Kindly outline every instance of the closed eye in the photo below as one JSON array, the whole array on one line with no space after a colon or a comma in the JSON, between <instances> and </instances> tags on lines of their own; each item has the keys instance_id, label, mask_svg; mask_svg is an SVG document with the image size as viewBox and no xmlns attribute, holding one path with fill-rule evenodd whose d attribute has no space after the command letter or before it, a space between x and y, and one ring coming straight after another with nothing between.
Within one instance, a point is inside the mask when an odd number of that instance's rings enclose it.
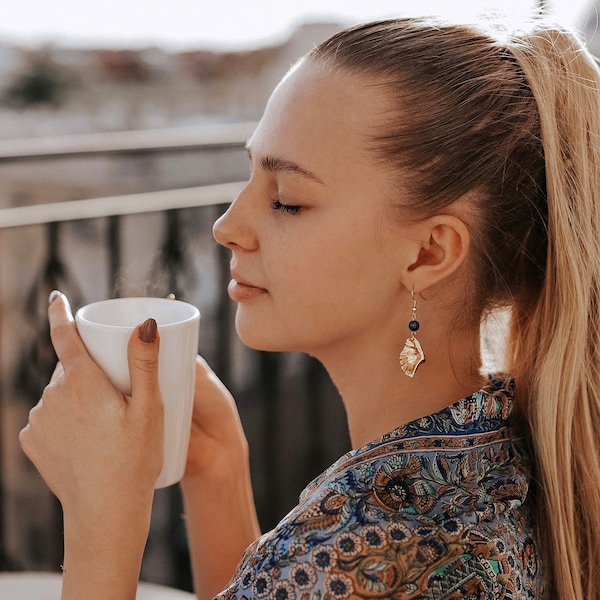
<instances>
[{"instance_id":1,"label":"closed eye","mask_svg":"<svg viewBox=\"0 0 600 600\"><path fill-rule=\"evenodd\" d=\"M297 214L300 211L301 207L296 205L290 205L281 203L277 198L271 202L271 208L276 211L287 213L293 215Z\"/></svg>"}]
</instances>

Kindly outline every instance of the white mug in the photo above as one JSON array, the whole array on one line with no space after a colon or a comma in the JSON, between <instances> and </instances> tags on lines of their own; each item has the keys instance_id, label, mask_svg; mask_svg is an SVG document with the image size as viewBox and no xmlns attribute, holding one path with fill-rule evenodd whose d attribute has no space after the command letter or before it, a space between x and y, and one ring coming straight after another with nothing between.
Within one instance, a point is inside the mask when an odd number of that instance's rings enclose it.
<instances>
[{"instance_id":1,"label":"white mug","mask_svg":"<svg viewBox=\"0 0 600 600\"><path fill-rule=\"evenodd\" d=\"M195 380L195 361L198 349L200 314L196 307L184 302L163 298L149 298L140 297L111 299L93 303L79 309L75 316L79 334L91 356L116 388L124 394L131 394L127 355L128 340L135 326L152 317L157 321L160 334L159 367L159 384L164 404L164 456L163 467L155 487L162 488L178 482L184 474L190 432Z\"/></svg>"}]
</instances>

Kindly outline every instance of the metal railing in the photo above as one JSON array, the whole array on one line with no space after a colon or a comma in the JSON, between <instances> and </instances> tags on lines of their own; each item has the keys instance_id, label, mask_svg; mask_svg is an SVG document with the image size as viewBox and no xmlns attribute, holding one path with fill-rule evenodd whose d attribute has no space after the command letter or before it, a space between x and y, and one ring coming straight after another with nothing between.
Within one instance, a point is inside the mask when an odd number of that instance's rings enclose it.
<instances>
[{"instance_id":1,"label":"metal railing","mask_svg":"<svg viewBox=\"0 0 600 600\"><path fill-rule=\"evenodd\" d=\"M6 208L0 208L0 229L4 229L60 222L121 216L187 208L194 208L226 204L237 195L243 186L243 182L232 182L172 190L89 199Z\"/></svg>"},{"instance_id":2,"label":"metal railing","mask_svg":"<svg viewBox=\"0 0 600 600\"><path fill-rule=\"evenodd\" d=\"M199 306L202 313L200 350L235 395L249 441L257 508L263 529L272 527L295 503L303 486L348 447L345 417L337 393L319 364L308 357L290 354L281 355L249 350L238 342L232 324L234 307L225 293L229 274L229 252L212 241L211 226L242 186L235 168L230 180L188 187L0 208L0 410L1 434L0 509L3 518L0 533L0 566L5 569L57 569L62 559L60 508L18 448L17 435L47 381L55 362L46 324L46 296L52 288L60 288L70 296L74 307L102 297L137 294L162 295L170 292ZM90 140L57 140L52 151L47 142L23 142L19 148L0 145L0 166L41 164L45 161L79 161L99 152L109 160L151 151L158 160L171 153L197 153L198 164L210 159L208 152L222 152L225 146L239 152L240 169L245 169L244 144L250 127L244 126L220 141L217 129L210 131L211 140L196 133L194 144L175 143L176 131L161 150L156 132L127 141L124 133L111 148L107 138L97 146ZM191 589L179 490L174 487L157 491L151 531L141 577L154 582Z\"/></svg>"},{"instance_id":3,"label":"metal railing","mask_svg":"<svg viewBox=\"0 0 600 600\"><path fill-rule=\"evenodd\" d=\"M123 132L109 132L34 139L16 139L0 140L0 163L62 159L106 155L113 156L121 154L133 155L153 153L203 151L232 147L236 148L243 147L256 126L255 122L244 122L181 128L168 128L156 130L146 130Z\"/></svg>"}]
</instances>

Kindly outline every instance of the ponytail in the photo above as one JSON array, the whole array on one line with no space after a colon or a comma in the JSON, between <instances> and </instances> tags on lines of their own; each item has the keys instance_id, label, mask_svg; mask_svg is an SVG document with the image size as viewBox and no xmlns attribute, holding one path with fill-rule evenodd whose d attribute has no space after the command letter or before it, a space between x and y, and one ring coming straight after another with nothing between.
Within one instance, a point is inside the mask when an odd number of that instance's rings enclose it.
<instances>
[{"instance_id":1,"label":"ponytail","mask_svg":"<svg viewBox=\"0 0 600 600\"><path fill-rule=\"evenodd\" d=\"M540 520L539 527L551 588L548 597L564 600L600 600L600 386L600 74L593 60L572 35L555 28L540 28L515 43L511 49L526 77L538 104L545 159L548 212L548 249L545 278L540 295L534 305L516 306L512 331L513 367L531 432L536 461Z\"/></svg>"}]
</instances>

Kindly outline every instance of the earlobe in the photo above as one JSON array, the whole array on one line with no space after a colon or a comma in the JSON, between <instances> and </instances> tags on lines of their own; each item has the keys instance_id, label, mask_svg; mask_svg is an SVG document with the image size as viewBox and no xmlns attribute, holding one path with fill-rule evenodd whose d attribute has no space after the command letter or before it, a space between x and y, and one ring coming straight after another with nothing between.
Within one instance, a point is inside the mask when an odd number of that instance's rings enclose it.
<instances>
[{"instance_id":1,"label":"earlobe","mask_svg":"<svg viewBox=\"0 0 600 600\"><path fill-rule=\"evenodd\" d=\"M416 290L422 290L432 286L453 274L463 263L468 253L470 242L470 237L467 225L460 219L451 215L438 215L422 221L419 225L424 228L421 240L427 240L422 243L417 259L407 268L410 274Z\"/></svg>"}]
</instances>

